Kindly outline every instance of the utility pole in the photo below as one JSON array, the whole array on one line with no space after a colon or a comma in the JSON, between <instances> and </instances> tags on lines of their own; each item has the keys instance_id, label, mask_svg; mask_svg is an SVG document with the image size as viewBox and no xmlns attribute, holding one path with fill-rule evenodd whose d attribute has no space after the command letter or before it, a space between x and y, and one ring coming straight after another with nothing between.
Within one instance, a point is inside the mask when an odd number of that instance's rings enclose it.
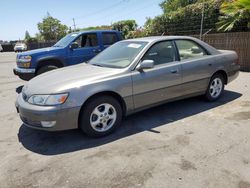
<instances>
[{"instance_id":1,"label":"utility pole","mask_svg":"<svg viewBox=\"0 0 250 188\"><path fill-rule=\"evenodd\" d=\"M76 31L76 27L75 20L73 17L73 21L74 31Z\"/></svg>"},{"instance_id":2,"label":"utility pole","mask_svg":"<svg viewBox=\"0 0 250 188\"><path fill-rule=\"evenodd\" d=\"M204 7L205 9L204 4L205 4L203 1L202 10L202 14L200 26L200 41L202 38L203 29L204 15Z\"/></svg>"}]
</instances>

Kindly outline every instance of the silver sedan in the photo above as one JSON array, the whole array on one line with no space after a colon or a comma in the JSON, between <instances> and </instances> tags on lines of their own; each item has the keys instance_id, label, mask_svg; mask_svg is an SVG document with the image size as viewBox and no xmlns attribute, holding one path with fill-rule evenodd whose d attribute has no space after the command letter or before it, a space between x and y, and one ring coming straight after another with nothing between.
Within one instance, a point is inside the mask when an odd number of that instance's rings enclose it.
<instances>
[{"instance_id":1,"label":"silver sedan","mask_svg":"<svg viewBox=\"0 0 250 188\"><path fill-rule=\"evenodd\" d=\"M122 117L160 104L193 96L203 95L209 101L215 101L223 94L224 86L236 78L239 72L239 67L237 63L238 58L236 52L230 51L218 50L199 40L191 37L171 36L166 37L152 37L135 39L122 41L115 44L105 50L87 63L64 68L43 74L29 81L23 88L16 101L16 106L24 125L32 128L51 131L79 128L88 135L95 136L103 136L108 134L115 130L121 123Z\"/></svg>"}]
</instances>

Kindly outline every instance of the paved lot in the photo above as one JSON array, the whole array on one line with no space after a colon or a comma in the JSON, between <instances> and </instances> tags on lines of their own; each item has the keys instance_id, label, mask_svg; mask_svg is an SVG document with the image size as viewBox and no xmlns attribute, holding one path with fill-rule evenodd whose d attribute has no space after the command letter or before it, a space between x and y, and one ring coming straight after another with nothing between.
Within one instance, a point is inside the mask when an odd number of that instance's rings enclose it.
<instances>
[{"instance_id":1,"label":"paved lot","mask_svg":"<svg viewBox=\"0 0 250 188\"><path fill-rule=\"evenodd\" d=\"M15 65L15 53L0 53L0 82L1 86L0 93L0 122L1 127L0 136L0 187L137 187L185 187L189 188L202 187L223 187L250 188L250 73L241 73L238 79L226 87L226 91L222 99L214 103L209 103L199 98L194 98L168 104L136 114L125 119L122 127L113 135L99 139L86 138L79 130L51 133L32 130L23 126L16 112L14 105L17 94L24 82L13 75L12 69Z\"/></svg>"}]
</instances>

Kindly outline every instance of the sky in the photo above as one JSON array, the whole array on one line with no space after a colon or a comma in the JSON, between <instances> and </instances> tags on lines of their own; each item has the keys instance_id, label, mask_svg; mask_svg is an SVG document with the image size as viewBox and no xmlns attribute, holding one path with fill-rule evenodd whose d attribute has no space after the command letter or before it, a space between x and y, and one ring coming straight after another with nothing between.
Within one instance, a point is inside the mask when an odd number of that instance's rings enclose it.
<instances>
[{"instance_id":1,"label":"sky","mask_svg":"<svg viewBox=\"0 0 250 188\"><path fill-rule=\"evenodd\" d=\"M37 24L39 22L47 15L47 11L52 16L60 20L64 24L73 28L73 18L75 18L76 27L81 28L92 26L105 25L109 25L114 22L127 19L135 19L138 25L142 27L145 22L147 17L153 17L161 14L162 11L158 4L164 0L21 0L0 0L0 40L14 40L23 39L26 30L33 36L38 33Z\"/></svg>"}]
</instances>

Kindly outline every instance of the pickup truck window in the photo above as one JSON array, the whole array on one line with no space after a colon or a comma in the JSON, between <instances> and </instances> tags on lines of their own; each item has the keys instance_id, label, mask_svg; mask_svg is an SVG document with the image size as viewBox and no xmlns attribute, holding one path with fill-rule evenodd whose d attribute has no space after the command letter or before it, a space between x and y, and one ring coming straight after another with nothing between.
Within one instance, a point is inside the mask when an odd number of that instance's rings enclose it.
<instances>
[{"instance_id":1,"label":"pickup truck window","mask_svg":"<svg viewBox=\"0 0 250 188\"><path fill-rule=\"evenodd\" d=\"M108 33L102 33L102 38L104 47L106 45L111 45L117 42L118 40L117 34L115 33L110 33L112 32Z\"/></svg>"},{"instance_id":2,"label":"pickup truck window","mask_svg":"<svg viewBox=\"0 0 250 188\"><path fill-rule=\"evenodd\" d=\"M69 45L69 43L78 35L74 33L70 33L72 34L69 34L64 37L55 44L54 47L67 47L65 46Z\"/></svg>"},{"instance_id":3,"label":"pickup truck window","mask_svg":"<svg viewBox=\"0 0 250 188\"><path fill-rule=\"evenodd\" d=\"M74 42L77 42L79 47L80 48L89 47L93 47L98 46L98 40L97 35L93 33L94 34L84 34L78 37Z\"/></svg>"}]
</instances>

